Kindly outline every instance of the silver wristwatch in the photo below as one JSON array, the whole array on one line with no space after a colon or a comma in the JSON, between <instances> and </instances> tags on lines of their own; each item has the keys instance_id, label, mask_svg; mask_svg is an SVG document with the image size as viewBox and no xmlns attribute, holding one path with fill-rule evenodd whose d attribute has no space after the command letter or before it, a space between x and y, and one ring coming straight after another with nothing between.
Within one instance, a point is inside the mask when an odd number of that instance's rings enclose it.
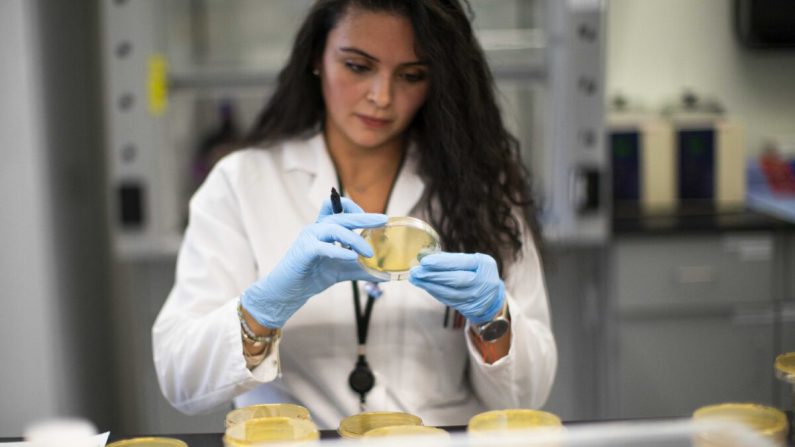
<instances>
[{"instance_id":1,"label":"silver wristwatch","mask_svg":"<svg viewBox=\"0 0 795 447\"><path fill-rule=\"evenodd\" d=\"M508 309L507 299L506 299L501 309L491 321L477 325L472 326L473 331L485 342L493 342L504 336L510 327L510 317Z\"/></svg>"}]
</instances>

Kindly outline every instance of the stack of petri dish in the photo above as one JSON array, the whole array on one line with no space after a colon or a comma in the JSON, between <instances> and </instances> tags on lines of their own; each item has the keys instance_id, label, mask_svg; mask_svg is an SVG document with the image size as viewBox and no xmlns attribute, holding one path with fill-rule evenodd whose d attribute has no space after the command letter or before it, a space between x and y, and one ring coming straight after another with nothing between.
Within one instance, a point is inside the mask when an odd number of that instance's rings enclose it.
<instances>
[{"instance_id":1,"label":"stack of petri dish","mask_svg":"<svg viewBox=\"0 0 795 447\"><path fill-rule=\"evenodd\" d=\"M440 239L436 231L428 224L422 220L406 216L400 217L390 217L385 225L381 227L362 230L361 235L372 248L374 255L370 258L359 256L359 262L367 272L380 279L387 280L404 280L408 278L409 270L419 264L421 258L425 255L441 251Z\"/></svg>"},{"instance_id":2,"label":"stack of petri dish","mask_svg":"<svg viewBox=\"0 0 795 447\"><path fill-rule=\"evenodd\" d=\"M536 446L555 447L562 445L562 439L563 427L561 419L556 415L545 411L529 409L507 409L484 412L472 417L467 424L467 432L470 437L475 439L492 438L511 438L507 445L514 445L514 438L533 439L532 445Z\"/></svg>"},{"instance_id":3,"label":"stack of petri dish","mask_svg":"<svg viewBox=\"0 0 795 447\"><path fill-rule=\"evenodd\" d=\"M752 403L723 403L699 408L693 414L693 421L711 421L726 422L741 424L757 435L770 441L774 445L782 447L786 446L786 437L788 430L788 424L786 414L775 408ZM697 435L694 444L698 447L730 447L742 445L735 436L719 431L706 431Z\"/></svg>"},{"instance_id":4,"label":"stack of petri dish","mask_svg":"<svg viewBox=\"0 0 795 447\"><path fill-rule=\"evenodd\" d=\"M298 405L290 404L262 404L239 408L230 412L226 416L226 429L223 439L224 447L241 447L264 446L276 443L280 444L299 445L313 443L319 439L319 430L312 420L307 409Z\"/></svg>"},{"instance_id":5,"label":"stack of petri dish","mask_svg":"<svg viewBox=\"0 0 795 447\"><path fill-rule=\"evenodd\" d=\"M473 434L512 431L517 430L538 429L542 428L549 429L558 429L562 428L562 423L560 418L556 415L545 411L528 409L507 409L501 410L489 411L476 415L469 420L467 427L467 432Z\"/></svg>"},{"instance_id":6,"label":"stack of petri dish","mask_svg":"<svg viewBox=\"0 0 795 447\"><path fill-rule=\"evenodd\" d=\"M159 437L142 437L138 438L135 438L117 441L106 445L106 447L188 447L188 444L180 440L171 438Z\"/></svg>"},{"instance_id":7,"label":"stack of petri dish","mask_svg":"<svg viewBox=\"0 0 795 447\"><path fill-rule=\"evenodd\" d=\"M417 437L415 436L437 438L441 440L449 440L450 436L448 432L440 428L422 425L398 425L396 426L389 426L372 429L366 432L362 436L363 439L371 438L394 437Z\"/></svg>"},{"instance_id":8,"label":"stack of petri dish","mask_svg":"<svg viewBox=\"0 0 795 447\"><path fill-rule=\"evenodd\" d=\"M267 417L284 417L298 419L311 420L310 414L308 409L300 405L285 403L275 403L273 404L261 404L242 407L231 411L226 415L225 422L225 427L228 428L239 423L241 423L251 419Z\"/></svg>"},{"instance_id":9,"label":"stack of petri dish","mask_svg":"<svg viewBox=\"0 0 795 447\"><path fill-rule=\"evenodd\" d=\"M389 427L404 427L396 429L398 431L402 430L407 433L413 429L406 428L409 426L423 426L422 420L417 416L406 413L398 412L367 412L347 417L341 421L338 429L338 433L342 438L351 439L355 439L362 438L365 434L378 429ZM371 436L379 436L377 432Z\"/></svg>"}]
</instances>

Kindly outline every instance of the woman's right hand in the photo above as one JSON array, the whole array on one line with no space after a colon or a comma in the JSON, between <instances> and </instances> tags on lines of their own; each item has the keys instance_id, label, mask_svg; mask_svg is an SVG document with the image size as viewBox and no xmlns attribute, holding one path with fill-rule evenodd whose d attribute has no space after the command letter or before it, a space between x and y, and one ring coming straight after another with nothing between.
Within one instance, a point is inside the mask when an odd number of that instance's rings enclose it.
<instances>
[{"instance_id":1,"label":"woman's right hand","mask_svg":"<svg viewBox=\"0 0 795 447\"><path fill-rule=\"evenodd\" d=\"M358 254L369 258L373 255L372 250L365 240L352 229L380 227L387 223L387 215L366 213L352 201L341 197L344 213L333 214L330 200L325 201L316 222L304 228L287 253L270 273L243 292L241 299L242 306L258 323L269 328L279 328L311 297L338 282L352 280L380 281L365 271L357 261ZM334 245L337 241L344 246Z\"/></svg>"}]
</instances>

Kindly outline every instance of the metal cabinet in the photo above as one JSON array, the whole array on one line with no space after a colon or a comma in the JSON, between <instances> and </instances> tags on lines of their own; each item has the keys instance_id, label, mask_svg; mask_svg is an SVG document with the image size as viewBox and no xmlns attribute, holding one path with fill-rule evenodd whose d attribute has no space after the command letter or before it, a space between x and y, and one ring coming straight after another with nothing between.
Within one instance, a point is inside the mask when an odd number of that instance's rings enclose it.
<instances>
[{"instance_id":1,"label":"metal cabinet","mask_svg":"<svg viewBox=\"0 0 795 447\"><path fill-rule=\"evenodd\" d=\"M618 238L612 251L612 357L610 363L610 416L619 418L685 416L701 405L729 401L750 401L774 405L773 360L775 356L776 315L772 289L774 270L774 240L771 233L750 233Z\"/></svg>"}]
</instances>

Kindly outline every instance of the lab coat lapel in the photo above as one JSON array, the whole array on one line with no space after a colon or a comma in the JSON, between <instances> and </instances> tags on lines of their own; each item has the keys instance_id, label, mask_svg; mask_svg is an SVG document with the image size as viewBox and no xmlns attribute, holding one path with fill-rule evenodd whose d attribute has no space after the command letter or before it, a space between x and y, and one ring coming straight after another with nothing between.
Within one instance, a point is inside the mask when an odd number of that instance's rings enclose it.
<instances>
[{"instance_id":1,"label":"lab coat lapel","mask_svg":"<svg viewBox=\"0 0 795 447\"><path fill-rule=\"evenodd\" d=\"M312 220L316 217L324 200L330 198L330 189L337 186L337 175L332 161L327 151L322 132L318 132L315 136L308 139L297 139L287 143L284 152L284 169L286 173L293 171L300 171L310 174L305 193L299 193L298 197L305 197L312 212Z\"/></svg>"},{"instance_id":2,"label":"lab coat lapel","mask_svg":"<svg viewBox=\"0 0 795 447\"><path fill-rule=\"evenodd\" d=\"M299 169L309 172L314 176L307 193L307 197L315 210L319 210L323 201L329 198L331 187L338 187L337 173L326 147L322 132L303 143L302 147L295 147L286 152L286 169ZM398 216L408 216L421 198L424 191L424 183L418 173L418 148L413 143L408 149L407 157L395 183L390 199L387 211L387 215Z\"/></svg>"},{"instance_id":3,"label":"lab coat lapel","mask_svg":"<svg viewBox=\"0 0 795 447\"><path fill-rule=\"evenodd\" d=\"M308 141L315 163L315 175L308 193L308 197L315 208L319 211L323 201L329 199L332 187L338 188L338 180L336 170L328 152L322 132L321 132Z\"/></svg>"},{"instance_id":4,"label":"lab coat lapel","mask_svg":"<svg viewBox=\"0 0 795 447\"><path fill-rule=\"evenodd\" d=\"M424 183L418 173L418 150L417 145L413 144L409 146L406 158L393 188L386 213L391 216L408 216L420 200L424 191Z\"/></svg>"}]
</instances>

